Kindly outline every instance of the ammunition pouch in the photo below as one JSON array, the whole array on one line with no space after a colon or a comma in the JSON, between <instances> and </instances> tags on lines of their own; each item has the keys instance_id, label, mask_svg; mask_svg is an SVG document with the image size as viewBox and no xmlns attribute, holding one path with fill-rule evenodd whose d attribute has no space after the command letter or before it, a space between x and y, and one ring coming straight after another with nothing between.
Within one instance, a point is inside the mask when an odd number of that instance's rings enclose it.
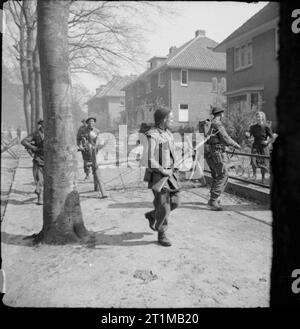
<instances>
[{"instance_id":1,"label":"ammunition pouch","mask_svg":"<svg viewBox=\"0 0 300 329\"><path fill-rule=\"evenodd\" d=\"M219 144L212 144L211 146L210 144L210 148L212 152L225 152L226 148L225 149L225 145Z\"/></svg>"}]
</instances>

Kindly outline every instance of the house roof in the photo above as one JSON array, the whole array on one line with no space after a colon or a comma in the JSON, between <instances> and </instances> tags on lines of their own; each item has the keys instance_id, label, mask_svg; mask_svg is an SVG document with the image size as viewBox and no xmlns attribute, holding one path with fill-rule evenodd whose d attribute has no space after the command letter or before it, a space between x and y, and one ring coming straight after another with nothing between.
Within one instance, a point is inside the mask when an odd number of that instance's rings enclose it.
<instances>
[{"instance_id":1,"label":"house roof","mask_svg":"<svg viewBox=\"0 0 300 329\"><path fill-rule=\"evenodd\" d=\"M214 49L217 51L222 51L224 50L224 46L235 39L258 28L260 26L264 25L269 22L273 21L274 19L279 18L279 2L270 2L259 11L236 30L231 34Z\"/></svg>"},{"instance_id":2,"label":"house roof","mask_svg":"<svg viewBox=\"0 0 300 329\"><path fill-rule=\"evenodd\" d=\"M120 76L114 75L111 81L110 81L105 85L97 89L96 95L93 96L88 102L96 98L113 97L120 97L125 96L124 91L122 91L122 88L136 78L136 76L134 75L127 75L122 77Z\"/></svg>"},{"instance_id":3,"label":"house roof","mask_svg":"<svg viewBox=\"0 0 300 329\"><path fill-rule=\"evenodd\" d=\"M167 59L164 61L157 67L153 69L149 69L141 74L134 80L130 82L123 87L123 91L137 81L142 80L151 75L162 69L170 67L175 68L181 68L211 71L226 71L226 53L214 52L213 48L217 47L217 43L213 40L204 36L200 35L190 40L178 48L177 48L170 54L168 54Z\"/></svg>"}]
</instances>

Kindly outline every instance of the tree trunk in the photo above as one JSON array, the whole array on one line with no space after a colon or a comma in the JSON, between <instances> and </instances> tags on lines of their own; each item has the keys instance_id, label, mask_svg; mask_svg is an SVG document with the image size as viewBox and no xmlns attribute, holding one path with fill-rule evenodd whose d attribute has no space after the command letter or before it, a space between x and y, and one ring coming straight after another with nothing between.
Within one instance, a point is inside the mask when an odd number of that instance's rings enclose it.
<instances>
[{"instance_id":1,"label":"tree trunk","mask_svg":"<svg viewBox=\"0 0 300 329\"><path fill-rule=\"evenodd\" d=\"M292 20L291 15L296 6L293 2L280 3L280 52L279 56L280 72L280 92L277 99L278 137L275 142L272 154L272 168L274 180L271 188L273 219L273 255L271 277L270 303L271 307L291 307L300 306L300 283L296 284L292 290L293 282L296 283L297 275L299 281L299 274L292 272L300 267L300 223L299 219L300 209L300 174L299 170L300 166L300 96L299 92L300 78L300 72L299 59L300 49L299 34L294 34L291 29Z\"/></svg>"},{"instance_id":2,"label":"tree trunk","mask_svg":"<svg viewBox=\"0 0 300 329\"><path fill-rule=\"evenodd\" d=\"M36 105L35 103L36 109L36 117L35 115L36 121L36 125L38 120L43 118L42 98L41 83L40 72L39 57L37 43L34 51L33 54L33 63L35 82L35 89Z\"/></svg>"},{"instance_id":3,"label":"tree trunk","mask_svg":"<svg viewBox=\"0 0 300 329\"><path fill-rule=\"evenodd\" d=\"M35 81L33 65L33 60L34 40L33 36L34 34L33 19L30 10L30 0L23 0L23 7L26 24L27 44L26 54L28 71L29 83L30 98L31 112L31 129L32 131L36 130L36 108L35 103L36 105L35 88Z\"/></svg>"},{"instance_id":4,"label":"tree trunk","mask_svg":"<svg viewBox=\"0 0 300 329\"><path fill-rule=\"evenodd\" d=\"M38 19L38 43L40 60L42 89L43 97L45 102L44 113L45 132L44 149L45 156L44 179L45 183L44 190L43 225L42 231L38 235L36 241L52 244L62 244L79 241L89 236L83 222L78 191L74 190L75 182L75 173L77 169L76 150L76 135L73 127L71 107L71 85L69 69L69 59L67 34L70 1L59 1L49 0L47 1L38 1L37 7Z\"/></svg>"}]
</instances>

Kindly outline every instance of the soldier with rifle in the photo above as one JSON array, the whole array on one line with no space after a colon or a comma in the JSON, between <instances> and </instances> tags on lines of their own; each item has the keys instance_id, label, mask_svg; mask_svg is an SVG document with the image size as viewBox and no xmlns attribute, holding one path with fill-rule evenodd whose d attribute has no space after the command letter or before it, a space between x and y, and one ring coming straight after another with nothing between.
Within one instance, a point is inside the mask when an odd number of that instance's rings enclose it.
<instances>
[{"instance_id":1,"label":"soldier with rifle","mask_svg":"<svg viewBox=\"0 0 300 329\"><path fill-rule=\"evenodd\" d=\"M43 146L44 142L44 127L43 120L39 120L38 123L39 126L37 130L30 134L21 141L21 143L25 148L29 154L33 157L33 175L36 186L35 192L38 198L37 204L42 205L43 203L43 190L44 180L43 176L44 166L44 150Z\"/></svg>"},{"instance_id":2,"label":"soldier with rifle","mask_svg":"<svg viewBox=\"0 0 300 329\"><path fill-rule=\"evenodd\" d=\"M168 219L170 212L178 207L180 203L179 192L180 187L179 183L178 170L176 166L177 161L176 157L174 139L173 135L170 130L173 124L173 114L169 108L159 107L154 114L155 127L149 129L145 134L148 140L148 166L146 169L144 180L148 182L148 188L152 189L154 196L154 205L155 209L145 214L146 219L148 219L150 228L158 233L158 243L163 246L171 246L171 241L167 238L166 233L168 226Z\"/></svg>"},{"instance_id":3,"label":"soldier with rifle","mask_svg":"<svg viewBox=\"0 0 300 329\"><path fill-rule=\"evenodd\" d=\"M97 152L107 144L101 145L97 144L97 139L100 133L100 132L95 126L96 118L91 117L86 120L87 127L81 130L80 136L77 136L78 144L78 150L82 152L83 156L85 169L87 177L91 167L92 169L94 180L94 191L100 191L103 199L108 197L105 190L100 178L100 170L96 160Z\"/></svg>"},{"instance_id":4,"label":"soldier with rifle","mask_svg":"<svg viewBox=\"0 0 300 329\"><path fill-rule=\"evenodd\" d=\"M208 206L213 210L222 210L220 203L220 197L226 186L228 181L228 173L226 165L226 154L225 150L226 146L231 146L235 148L240 149L240 145L233 140L227 133L221 121L223 117L224 111L222 108L213 107L212 112L213 118L209 129L209 133L210 137L205 148L206 158L207 163L211 171L212 179L210 194L210 199L208 202Z\"/></svg>"}]
</instances>

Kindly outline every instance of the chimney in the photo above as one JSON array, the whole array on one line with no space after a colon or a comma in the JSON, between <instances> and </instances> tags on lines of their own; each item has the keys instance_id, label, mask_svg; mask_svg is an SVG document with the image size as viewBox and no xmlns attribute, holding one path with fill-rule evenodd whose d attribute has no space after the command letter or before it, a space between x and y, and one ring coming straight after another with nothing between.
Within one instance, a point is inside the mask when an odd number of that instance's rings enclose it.
<instances>
[{"instance_id":1,"label":"chimney","mask_svg":"<svg viewBox=\"0 0 300 329\"><path fill-rule=\"evenodd\" d=\"M169 54L172 54L176 49L176 47L175 46L171 46L169 49Z\"/></svg>"},{"instance_id":2,"label":"chimney","mask_svg":"<svg viewBox=\"0 0 300 329\"><path fill-rule=\"evenodd\" d=\"M195 37L202 36L200 37L205 37L206 33L206 31L204 30L196 30L195 33Z\"/></svg>"}]
</instances>

